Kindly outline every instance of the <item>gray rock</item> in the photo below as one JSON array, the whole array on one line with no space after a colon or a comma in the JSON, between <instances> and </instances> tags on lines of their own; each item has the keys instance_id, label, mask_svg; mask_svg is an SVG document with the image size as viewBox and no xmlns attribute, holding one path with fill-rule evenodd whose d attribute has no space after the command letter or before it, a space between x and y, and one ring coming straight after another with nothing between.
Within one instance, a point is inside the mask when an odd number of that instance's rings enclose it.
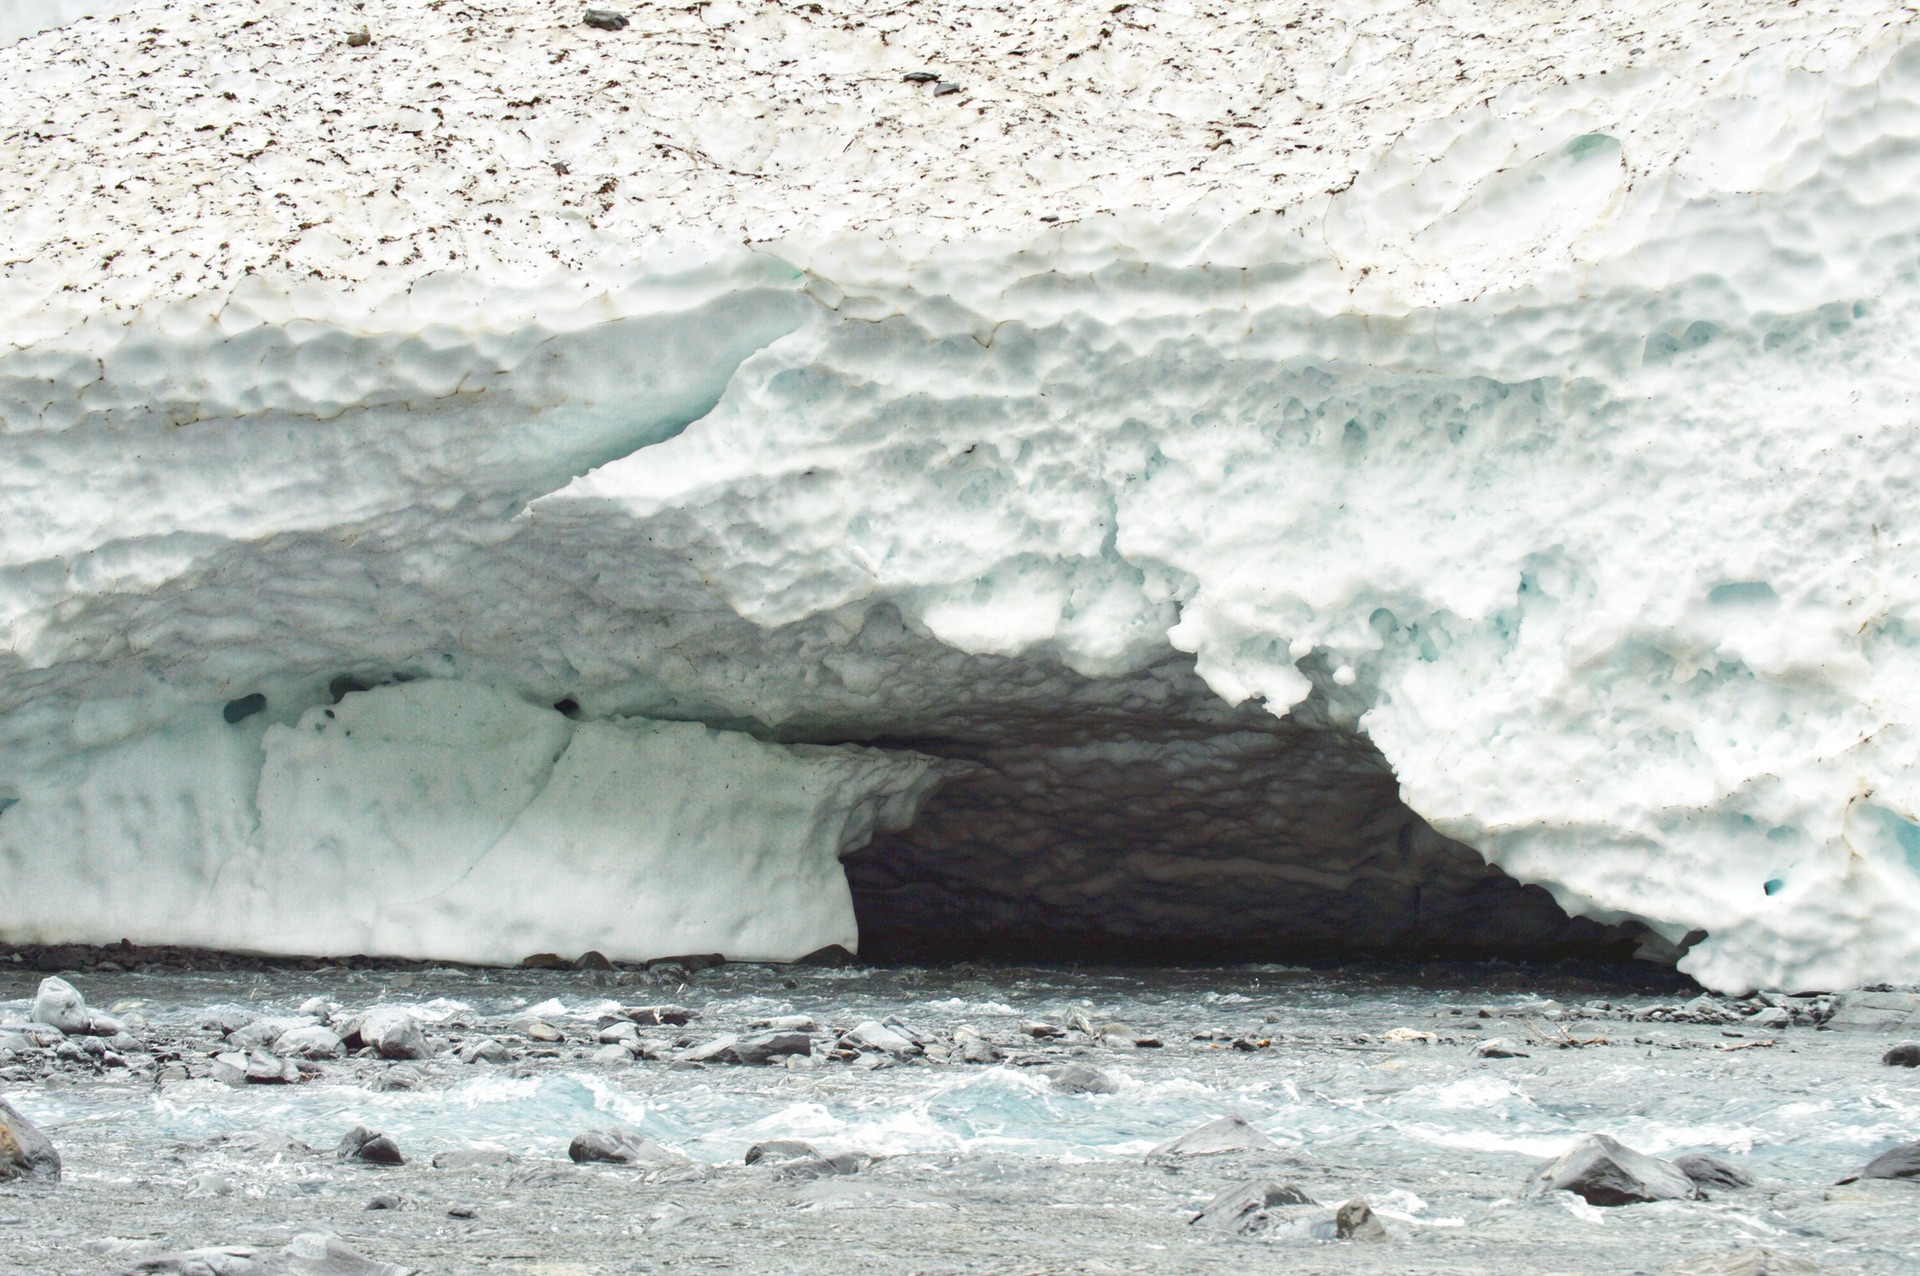
<instances>
[{"instance_id":1,"label":"gray rock","mask_svg":"<svg viewBox=\"0 0 1920 1276\"><path fill-rule=\"evenodd\" d=\"M318 1060L338 1058L344 1046L340 1038L328 1028L316 1024L293 1028L278 1035L274 1043L274 1051L284 1057Z\"/></svg>"},{"instance_id":2,"label":"gray rock","mask_svg":"<svg viewBox=\"0 0 1920 1276\"><path fill-rule=\"evenodd\" d=\"M991 1064L1000 1059L1002 1054L992 1043L967 1024L955 1029L953 1037L954 1045L950 1056L954 1061L972 1064Z\"/></svg>"},{"instance_id":3,"label":"gray rock","mask_svg":"<svg viewBox=\"0 0 1920 1276\"><path fill-rule=\"evenodd\" d=\"M1725 1254L1701 1256L1685 1260L1663 1269L1661 1276L1819 1276L1823 1269L1811 1261L1762 1248L1745 1248Z\"/></svg>"},{"instance_id":4,"label":"gray rock","mask_svg":"<svg viewBox=\"0 0 1920 1276\"><path fill-rule=\"evenodd\" d=\"M1911 1030L1920 1030L1920 994L1900 992L1848 992L1835 999L1835 1011L1825 1024L1830 1030L1890 1033Z\"/></svg>"},{"instance_id":5,"label":"gray rock","mask_svg":"<svg viewBox=\"0 0 1920 1276\"><path fill-rule=\"evenodd\" d=\"M204 1029L217 1031L226 1036L255 1021L257 1017L254 1013L236 1005L229 1004L210 1008L200 1025Z\"/></svg>"},{"instance_id":6,"label":"gray rock","mask_svg":"<svg viewBox=\"0 0 1920 1276\"><path fill-rule=\"evenodd\" d=\"M430 1057L430 1050L418 1020L409 1011L399 1007L375 1007L367 1012L359 1024L359 1037L365 1045L372 1048L383 1058L394 1060L418 1060Z\"/></svg>"},{"instance_id":7,"label":"gray rock","mask_svg":"<svg viewBox=\"0 0 1920 1276\"><path fill-rule=\"evenodd\" d=\"M367 1083L367 1088L375 1092L409 1091L418 1088L426 1079L426 1075L418 1068L409 1064L398 1064L372 1077Z\"/></svg>"},{"instance_id":8,"label":"gray rock","mask_svg":"<svg viewBox=\"0 0 1920 1276\"><path fill-rule=\"evenodd\" d=\"M1047 1070L1052 1089L1069 1094L1109 1094L1117 1092L1118 1086L1110 1077L1094 1068L1079 1064L1068 1064Z\"/></svg>"},{"instance_id":9,"label":"gray rock","mask_svg":"<svg viewBox=\"0 0 1920 1276\"><path fill-rule=\"evenodd\" d=\"M1344 1203L1337 1209L1335 1217L1335 1237L1340 1240L1383 1241L1390 1239L1386 1229L1373 1214L1368 1203L1362 1198L1354 1198Z\"/></svg>"},{"instance_id":10,"label":"gray rock","mask_svg":"<svg viewBox=\"0 0 1920 1276\"><path fill-rule=\"evenodd\" d=\"M1483 1041L1476 1045L1470 1053L1477 1057L1501 1059L1506 1058L1521 1058L1530 1057L1528 1052L1510 1040L1496 1038Z\"/></svg>"},{"instance_id":11,"label":"gray rock","mask_svg":"<svg viewBox=\"0 0 1920 1276\"><path fill-rule=\"evenodd\" d=\"M282 1026L272 1020L258 1019L227 1034L227 1043L232 1049L244 1051L256 1049L266 1049L274 1046L283 1032Z\"/></svg>"},{"instance_id":12,"label":"gray rock","mask_svg":"<svg viewBox=\"0 0 1920 1276\"><path fill-rule=\"evenodd\" d=\"M396 1211L401 1209L403 1204L402 1199L397 1195L389 1193L379 1193L370 1198L364 1208L367 1211Z\"/></svg>"},{"instance_id":13,"label":"gray rock","mask_svg":"<svg viewBox=\"0 0 1920 1276\"><path fill-rule=\"evenodd\" d=\"M4 1100L0 1100L0 1181L23 1179L59 1181L62 1171L61 1160L52 1143L20 1113Z\"/></svg>"},{"instance_id":14,"label":"gray rock","mask_svg":"<svg viewBox=\"0 0 1920 1276\"><path fill-rule=\"evenodd\" d=\"M1765 1029L1782 1029L1791 1025L1793 1016L1789 1010L1781 1007L1769 1006L1758 1011L1744 1020L1747 1026Z\"/></svg>"},{"instance_id":15,"label":"gray rock","mask_svg":"<svg viewBox=\"0 0 1920 1276\"><path fill-rule=\"evenodd\" d=\"M903 1034L875 1020L869 1020L860 1024L840 1038L842 1045L850 1045L862 1051L879 1051L895 1058L908 1058L922 1053L922 1047Z\"/></svg>"},{"instance_id":16,"label":"gray rock","mask_svg":"<svg viewBox=\"0 0 1920 1276\"><path fill-rule=\"evenodd\" d=\"M1525 1192L1530 1195L1565 1189L1597 1206L1617 1206L1661 1200L1697 1198L1698 1192L1692 1180L1672 1163L1634 1151L1606 1135L1588 1135L1560 1157L1540 1168L1529 1178Z\"/></svg>"},{"instance_id":17,"label":"gray rock","mask_svg":"<svg viewBox=\"0 0 1920 1276\"><path fill-rule=\"evenodd\" d=\"M731 1061L746 1064L763 1064L791 1056L803 1056L811 1053L812 1040L805 1032L791 1031L770 1031L738 1038L728 1053Z\"/></svg>"},{"instance_id":18,"label":"gray rock","mask_svg":"<svg viewBox=\"0 0 1920 1276\"><path fill-rule=\"evenodd\" d=\"M598 1033L598 1040L603 1044L615 1045L636 1043L640 1040L639 1028L629 1020L621 1019L601 1027Z\"/></svg>"},{"instance_id":19,"label":"gray rock","mask_svg":"<svg viewBox=\"0 0 1920 1276\"><path fill-rule=\"evenodd\" d=\"M1273 1217L1272 1211L1315 1205L1315 1201L1296 1185L1254 1180L1237 1185L1220 1193L1199 1213L1190 1220L1190 1225L1216 1230L1247 1233L1263 1230Z\"/></svg>"},{"instance_id":20,"label":"gray rock","mask_svg":"<svg viewBox=\"0 0 1920 1276\"><path fill-rule=\"evenodd\" d=\"M629 25L629 19L624 15L615 11L600 9L587 9L582 20L583 24L597 29L609 31L618 31L626 29Z\"/></svg>"},{"instance_id":21,"label":"gray rock","mask_svg":"<svg viewBox=\"0 0 1920 1276\"><path fill-rule=\"evenodd\" d=\"M483 1037L469 1040L462 1045L459 1056L461 1062L466 1064L485 1063L499 1065L511 1062L513 1057L512 1052L500 1042L490 1037Z\"/></svg>"},{"instance_id":22,"label":"gray rock","mask_svg":"<svg viewBox=\"0 0 1920 1276\"><path fill-rule=\"evenodd\" d=\"M787 1178L811 1179L855 1174L872 1163L872 1157L860 1152L841 1152L828 1157L811 1144L798 1140L774 1140L756 1144L749 1148L744 1159L746 1164L766 1167Z\"/></svg>"},{"instance_id":23,"label":"gray rock","mask_svg":"<svg viewBox=\"0 0 1920 1276\"><path fill-rule=\"evenodd\" d=\"M1217 1155L1257 1151L1280 1151L1277 1145L1236 1114L1218 1118L1150 1150L1145 1157L1149 1162L1176 1161L1189 1157Z\"/></svg>"},{"instance_id":24,"label":"gray rock","mask_svg":"<svg viewBox=\"0 0 1920 1276\"><path fill-rule=\"evenodd\" d=\"M751 1021L748 1026L753 1029L789 1032L813 1033L818 1031L818 1024L812 1017L804 1015L785 1015Z\"/></svg>"},{"instance_id":25,"label":"gray rock","mask_svg":"<svg viewBox=\"0 0 1920 1276\"><path fill-rule=\"evenodd\" d=\"M1700 1153L1687 1153L1672 1158L1671 1164L1702 1189L1738 1190L1754 1186L1754 1179L1743 1170L1708 1154Z\"/></svg>"},{"instance_id":26,"label":"gray rock","mask_svg":"<svg viewBox=\"0 0 1920 1276\"><path fill-rule=\"evenodd\" d=\"M1891 1048L1881 1057L1883 1065L1913 1068L1920 1067L1920 1043L1906 1043Z\"/></svg>"},{"instance_id":27,"label":"gray rock","mask_svg":"<svg viewBox=\"0 0 1920 1276\"><path fill-rule=\"evenodd\" d=\"M68 982L57 977L48 977L40 983L32 1004L31 1015L33 1022L47 1025L69 1035L85 1034L90 1027L91 1015L81 994Z\"/></svg>"},{"instance_id":28,"label":"gray rock","mask_svg":"<svg viewBox=\"0 0 1920 1276\"><path fill-rule=\"evenodd\" d=\"M625 1165L657 1165L683 1162L685 1158L638 1134L615 1127L605 1127L576 1135L571 1141L568 1154L573 1162Z\"/></svg>"},{"instance_id":29,"label":"gray rock","mask_svg":"<svg viewBox=\"0 0 1920 1276\"><path fill-rule=\"evenodd\" d=\"M355 1160L378 1165L404 1165L404 1159L396 1143L390 1137L362 1126L356 1126L344 1136L335 1153L342 1160Z\"/></svg>"},{"instance_id":30,"label":"gray rock","mask_svg":"<svg viewBox=\"0 0 1920 1276\"><path fill-rule=\"evenodd\" d=\"M593 1062L604 1065L618 1065L633 1062L634 1050L628 1045L615 1043L599 1047L591 1057Z\"/></svg>"},{"instance_id":31,"label":"gray rock","mask_svg":"<svg viewBox=\"0 0 1920 1276\"><path fill-rule=\"evenodd\" d=\"M1865 1179L1920 1179L1920 1140L1899 1144L1876 1157L1860 1170L1837 1181L1843 1184Z\"/></svg>"}]
</instances>

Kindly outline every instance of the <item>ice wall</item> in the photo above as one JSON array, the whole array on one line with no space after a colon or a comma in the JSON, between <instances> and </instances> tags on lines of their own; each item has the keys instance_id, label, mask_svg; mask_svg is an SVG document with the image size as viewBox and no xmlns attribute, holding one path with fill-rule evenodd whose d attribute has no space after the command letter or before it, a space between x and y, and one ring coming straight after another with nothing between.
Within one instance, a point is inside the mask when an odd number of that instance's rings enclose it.
<instances>
[{"instance_id":1,"label":"ice wall","mask_svg":"<svg viewBox=\"0 0 1920 1276\"><path fill-rule=\"evenodd\" d=\"M780 234L591 234L587 203L514 229L478 201L398 247L385 195L241 279L194 227L118 275L93 264L140 242L110 217L56 231L50 207L8 211L46 254L9 267L0 296L12 345L0 355L0 792L19 801L0 816L0 933L275 943L251 915L375 844L404 881L389 913L335 879L335 931L360 945L467 956L479 904L443 875L463 855L481 883L513 880L478 849L564 864L575 835L604 849L586 798L559 813L449 772L380 808L325 797L321 762L278 762L333 679L407 677L580 706L568 753L635 717L703 721L752 751L794 741L1082 748L1095 722L1215 722L1211 709L1153 672L1185 652L1211 696L1370 735L1415 813L1588 918L1645 921L1673 941L1705 930L1683 967L1715 986L1825 987L1920 976L1920 643L1911 501L1920 225L1920 48L1893 33L1775 40L1678 72L1627 60L1595 75L1532 80L1380 133L1341 181L1267 202L1257 165L1147 211L1083 211L1055 224L965 186L978 225L821 224L822 200L867 208L889 176L870 162L837 187L813 149L792 162L818 183L698 166L666 208L803 205ZM360 191L375 162L336 168L317 134L264 152L232 224L261 235L275 181L289 205ZM864 825L859 785L809 805L808 829ZM258 691L277 725L229 730L212 707ZM86 839L61 829L103 810L148 835ZM503 784L540 752L531 733L480 769ZM235 906L191 931L179 922L210 880ZM801 865L845 838L808 832L770 857ZM134 178L178 194L196 167L155 161ZM677 859L639 851L645 882L682 881ZM260 92L278 64L263 56L228 91ZM528 897L528 927L552 935L559 906ZM297 64L348 64L305 35ZM309 813L272 833L278 801Z\"/></svg>"},{"instance_id":2,"label":"ice wall","mask_svg":"<svg viewBox=\"0 0 1920 1276\"><path fill-rule=\"evenodd\" d=\"M510 965L533 953L599 951L617 960L716 952L746 960L790 960L831 944L857 947L857 929L839 856L881 831L904 828L941 773L927 758L846 747L778 746L692 723L629 719L582 723L500 691L453 681L419 681L356 692L287 723L209 705L162 728L70 757L58 773L21 786L19 803L0 826L0 876L12 938L112 942L117 938L298 954L368 952Z\"/></svg>"}]
</instances>

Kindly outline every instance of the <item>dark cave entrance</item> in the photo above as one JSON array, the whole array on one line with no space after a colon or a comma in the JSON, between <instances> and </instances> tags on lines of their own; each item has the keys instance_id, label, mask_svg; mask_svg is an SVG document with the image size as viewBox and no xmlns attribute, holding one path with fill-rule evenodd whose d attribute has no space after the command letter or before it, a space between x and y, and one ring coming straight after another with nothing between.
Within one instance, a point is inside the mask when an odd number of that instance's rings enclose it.
<instances>
[{"instance_id":1,"label":"dark cave entrance","mask_svg":"<svg viewBox=\"0 0 1920 1276\"><path fill-rule=\"evenodd\" d=\"M1585 960L1615 962L1674 956L1663 941L1635 923L1608 926L1566 914L1545 890L1510 878L1464 845L1441 836L1401 802L1392 770L1362 733L1332 725L1307 726L1257 711L1232 724L1140 723L1120 737L1073 730L977 746L945 740L887 740L978 765L935 795L910 830L881 837L845 860L859 921L862 959L883 963L969 960L1138 964L1278 961L1312 964L1364 960Z\"/></svg>"}]
</instances>

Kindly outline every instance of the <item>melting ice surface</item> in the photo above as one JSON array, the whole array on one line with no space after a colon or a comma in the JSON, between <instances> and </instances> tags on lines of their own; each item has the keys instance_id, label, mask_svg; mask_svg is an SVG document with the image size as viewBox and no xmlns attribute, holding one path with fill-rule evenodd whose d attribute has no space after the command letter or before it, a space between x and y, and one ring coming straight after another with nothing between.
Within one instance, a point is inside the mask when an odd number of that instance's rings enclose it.
<instances>
[{"instance_id":1,"label":"melting ice surface","mask_svg":"<svg viewBox=\"0 0 1920 1276\"><path fill-rule=\"evenodd\" d=\"M725 1066L676 1071L661 1062L611 1066L558 1057L519 1071L439 1062L417 1089L374 1093L335 1074L314 1084L233 1088L207 1079L177 1082L135 1099L124 1088L19 1091L18 1104L58 1140L155 1145L244 1131L283 1133L326 1150L355 1122L391 1133L412 1159L480 1143L536 1159L563 1158L572 1134L617 1123L708 1163L737 1162L752 1142L781 1137L886 1155L933 1153L1089 1160L1132 1157L1219 1114L1240 1113L1283 1147L1334 1164L1391 1167L1497 1158L1511 1163L1515 1187L1526 1167L1596 1129L1658 1156L1696 1148L1734 1157L1765 1178L1821 1184L1920 1129L1920 1085L1901 1070L1872 1067L1880 1043L1801 1028L1729 1039L1714 1027L1536 1018L1540 992L1398 985L1264 968L1174 972L1013 971L989 984L976 972L882 971L811 972L790 992L767 969L729 968L673 995L703 1014L684 1034L701 1041L771 1014L808 1013L829 1029L889 1015L941 1036L969 1022L1017 1056L1036 1052L1018 1028L1023 1018L1062 1023L1077 1010L1161 1037L1165 1048L1059 1054L1110 1074L1115 1094L1062 1094L1039 1066L906 1065L870 1070L823 1062L813 1069ZM450 1000L415 997L425 1016L487 1032L543 1016L580 1042L609 1003L600 989L544 999L489 985L524 977L440 971L456 982ZM156 1023L196 1021L214 1000L201 987L146 998L141 1011ZM287 1013L314 990L315 977L283 972L254 987L261 1013ZM1496 1035L1531 1043L1531 1058L1483 1061L1469 1054L1473 1041ZM326 994L350 1006L397 998L332 979ZM1439 1032L1438 1044L1386 1044L1381 1034L1397 1026ZM1247 1052L1194 1034L1212 1031L1273 1044ZM1672 992L1612 997L1617 1007L1674 1003ZM1561 1033L1611 1044L1559 1050L1544 1039ZM1544 989L1576 1009L1593 990ZM661 1000L656 990L619 990L629 1003Z\"/></svg>"}]
</instances>

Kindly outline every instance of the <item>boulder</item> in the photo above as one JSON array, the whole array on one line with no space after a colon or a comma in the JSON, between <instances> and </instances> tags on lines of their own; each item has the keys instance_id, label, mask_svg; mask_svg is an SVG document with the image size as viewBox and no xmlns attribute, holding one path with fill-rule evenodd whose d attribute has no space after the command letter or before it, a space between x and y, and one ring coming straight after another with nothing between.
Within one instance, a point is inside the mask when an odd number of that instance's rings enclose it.
<instances>
[{"instance_id":1,"label":"boulder","mask_svg":"<svg viewBox=\"0 0 1920 1276\"><path fill-rule=\"evenodd\" d=\"M1907 1043L1892 1047L1881 1057L1883 1065L1913 1068L1920 1068L1920 1043Z\"/></svg>"},{"instance_id":2,"label":"boulder","mask_svg":"<svg viewBox=\"0 0 1920 1276\"><path fill-rule=\"evenodd\" d=\"M686 1158L638 1134L616 1127L603 1127L576 1135L571 1141L568 1155L573 1162L624 1165L653 1165L678 1163Z\"/></svg>"},{"instance_id":3,"label":"boulder","mask_svg":"<svg viewBox=\"0 0 1920 1276\"><path fill-rule=\"evenodd\" d=\"M1736 1190L1754 1186L1754 1179L1743 1170L1717 1158L1703 1153L1688 1153L1674 1157L1671 1163L1701 1189Z\"/></svg>"},{"instance_id":4,"label":"boulder","mask_svg":"<svg viewBox=\"0 0 1920 1276\"><path fill-rule=\"evenodd\" d=\"M1843 1184L1865 1179L1920 1179L1920 1140L1898 1145L1879 1155L1860 1170L1837 1181Z\"/></svg>"},{"instance_id":5,"label":"boulder","mask_svg":"<svg viewBox=\"0 0 1920 1276\"><path fill-rule=\"evenodd\" d=\"M1342 1204L1335 1213L1335 1237L1341 1240L1384 1241L1390 1238L1384 1226L1373 1214L1368 1203L1362 1198L1354 1198Z\"/></svg>"},{"instance_id":6,"label":"boulder","mask_svg":"<svg viewBox=\"0 0 1920 1276\"><path fill-rule=\"evenodd\" d=\"M828 1156L810 1144L799 1140L773 1140L756 1144L749 1148L744 1158L746 1164L767 1167L783 1177L808 1179L855 1174L872 1163L872 1157L860 1152L843 1152Z\"/></svg>"},{"instance_id":7,"label":"boulder","mask_svg":"<svg viewBox=\"0 0 1920 1276\"><path fill-rule=\"evenodd\" d=\"M396 1142L386 1135L363 1126L356 1126L344 1136L335 1153L342 1160L355 1160L375 1165L394 1166L404 1164L404 1159Z\"/></svg>"},{"instance_id":8,"label":"boulder","mask_svg":"<svg viewBox=\"0 0 1920 1276\"><path fill-rule=\"evenodd\" d=\"M738 1037L726 1055L730 1061L745 1064L764 1064L792 1056L810 1055L812 1044L810 1036L804 1031L775 1030Z\"/></svg>"},{"instance_id":9,"label":"boulder","mask_svg":"<svg viewBox=\"0 0 1920 1276\"><path fill-rule=\"evenodd\" d=\"M1080 1064L1069 1064L1047 1070L1052 1089L1068 1094L1109 1094L1117 1092L1118 1087L1111 1077L1096 1069Z\"/></svg>"},{"instance_id":10,"label":"boulder","mask_svg":"<svg viewBox=\"0 0 1920 1276\"><path fill-rule=\"evenodd\" d=\"M1673 1164L1632 1150L1607 1135L1587 1135L1565 1153L1541 1168L1527 1181L1527 1196L1558 1190L1569 1191L1596 1206L1618 1206L1662 1200L1695 1199L1699 1194L1692 1180Z\"/></svg>"},{"instance_id":11,"label":"boulder","mask_svg":"<svg viewBox=\"0 0 1920 1276\"><path fill-rule=\"evenodd\" d=\"M895 1058L907 1058L922 1053L922 1047L903 1034L877 1021L869 1020L860 1024L840 1038L841 1044L850 1045L862 1051L879 1051Z\"/></svg>"},{"instance_id":12,"label":"boulder","mask_svg":"<svg viewBox=\"0 0 1920 1276\"><path fill-rule=\"evenodd\" d=\"M1218 1118L1150 1150L1145 1157L1150 1162L1177 1162L1184 1158L1258 1151L1280 1151L1278 1146L1238 1115L1231 1115Z\"/></svg>"},{"instance_id":13,"label":"boulder","mask_svg":"<svg viewBox=\"0 0 1920 1276\"><path fill-rule=\"evenodd\" d=\"M55 1181L60 1180L62 1169L60 1157L51 1142L19 1112L4 1100L0 1100L0 1181L25 1179Z\"/></svg>"},{"instance_id":14,"label":"boulder","mask_svg":"<svg viewBox=\"0 0 1920 1276\"><path fill-rule=\"evenodd\" d=\"M481 1037L468 1040L461 1047L459 1057L462 1063L473 1064L481 1062L498 1065L509 1063L513 1057L511 1051L500 1042L490 1037Z\"/></svg>"},{"instance_id":15,"label":"boulder","mask_svg":"<svg viewBox=\"0 0 1920 1276\"><path fill-rule=\"evenodd\" d=\"M69 982L57 977L49 977L41 981L32 1004L31 1017L33 1022L47 1025L69 1035L86 1034L91 1023L91 1013L80 993Z\"/></svg>"},{"instance_id":16,"label":"boulder","mask_svg":"<svg viewBox=\"0 0 1920 1276\"><path fill-rule=\"evenodd\" d=\"M394 1060L418 1060L430 1057L430 1050L419 1022L411 1012L399 1007L375 1007L367 1012L359 1024L358 1034L363 1044L373 1049L383 1058Z\"/></svg>"},{"instance_id":17,"label":"boulder","mask_svg":"<svg viewBox=\"0 0 1920 1276\"><path fill-rule=\"evenodd\" d=\"M1297 1185L1255 1180L1239 1184L1220 1193L1199 1213L1190 1220L1190 1225L1244 1234L1263 1230L1273 1216L1272 1211L1315 1205L1315 1201Z\"/></svg>"},{"instance_id":18,"label":"boulder","mask_svg":"<svg viewBox=\"0 0 1920 1276\"><path fill-rule=\"evenodd\" d=\"M953 1036L954 1045L949 1057L952 1061L973 1064L991 1064L1001 1058L1001 1052L989 1041L970 1025L962 1025L955 1029Z\"/></svg>"},{"instance_id":19,"label":"boulder","mask_svg":"<svg viewBox=\"0 0 1920 1276\"><path fill-rule=\"evenodd\" d=\"M1860 991L1844 993L1835 999L1835 1010L1824 1026L1831 1030L1889 1033L1920 1029L1920 994L1904 992L1877 992Z\"/></svg>"},{"instance_id":20,"label":"boulder","mask_svg":"<svg viewBox=\"0 0 1920 1276\"><path fill-rule=\"evenodd\" d=\"M342 1040L328 1028L316 1025L293 1028L280 1034L274 1044L274 1052L284 1057L318 1060L338 1058L343 1048Z\"/></svg>"}]
</instances>

